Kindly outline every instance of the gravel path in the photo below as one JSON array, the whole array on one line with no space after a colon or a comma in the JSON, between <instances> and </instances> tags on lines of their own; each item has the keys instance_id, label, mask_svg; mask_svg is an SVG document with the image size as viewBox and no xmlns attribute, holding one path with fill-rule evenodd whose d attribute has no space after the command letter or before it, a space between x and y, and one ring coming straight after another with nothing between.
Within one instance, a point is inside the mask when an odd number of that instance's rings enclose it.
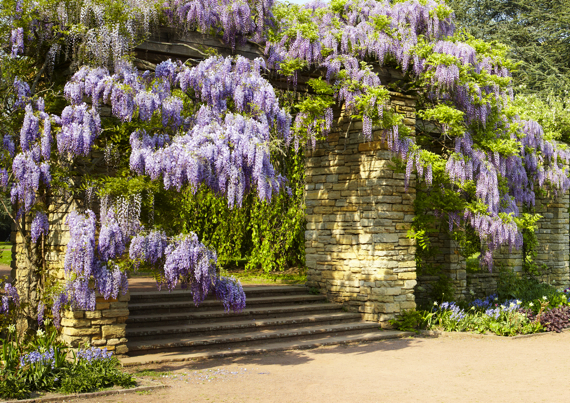
<instances>
[{"instance_id":1,"label":"gravel path","mask_svg":"<svg viewBox=\"0 0 570 403\"><path fill-rule=\"evenodd\" d=\"M361 402L568 402L570 394L570 332L514 340L491 338L479 338L462 335L445 336L438 338L415 338L391 340L360 345L340 346L301 351L294 351L228 359L216 359L199 362L132 368L134 372L146 369L169 372L145 378L158 380L173 387L154 392L78 401L87 402L115 402L132 403L157 402Z\"/></svg>"}]
</instances>

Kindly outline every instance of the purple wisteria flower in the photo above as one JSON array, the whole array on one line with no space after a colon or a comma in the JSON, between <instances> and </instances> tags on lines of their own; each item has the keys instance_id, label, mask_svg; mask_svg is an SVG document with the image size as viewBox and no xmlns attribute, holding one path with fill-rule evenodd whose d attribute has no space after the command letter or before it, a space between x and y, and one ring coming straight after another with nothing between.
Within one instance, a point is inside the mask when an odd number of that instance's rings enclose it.
<instances>
[{"instance_id":1,"label":"purple wisteria flower","mask_svg":"<svg viewBox=\"0 0 570 403\"><path fill-rule=\"evenodd\" d=\"M41 235L47 236L49 229L49 223L47 215L44 212L38 211L35 215L31 225L31 235L32 243L36 243L40 236Z\"/></svg>"},{"instance_id":2,"label":"purple wisteria flower","mask_svg":"<svg viewBox=\"0 0 570 403\"><path fill-rule=\"evenodd\" d=\"M11 31L11 35L10 39L11 43L11 57L16 57L19 55L23 55L24 51L24 29L20 27L21 28L16 28Z\"/></svg>"}]
</instances>

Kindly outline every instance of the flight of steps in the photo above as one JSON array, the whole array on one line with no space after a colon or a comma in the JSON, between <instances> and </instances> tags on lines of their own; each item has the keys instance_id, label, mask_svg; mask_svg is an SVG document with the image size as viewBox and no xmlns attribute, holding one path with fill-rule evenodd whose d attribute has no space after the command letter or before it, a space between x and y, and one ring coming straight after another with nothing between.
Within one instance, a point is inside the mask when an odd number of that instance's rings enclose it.
<instances>
[{"instance_id":1,"label":"flight of steps","mask_svg":"<svg viewBox=\"0 0 570 403\"><path fill-rule=\"evenodd\" d=\"M378 323L363 322L359 313L344 312L340 305L328 303L324 295L311 295L305 286L251 286L245 288L247 308L241 313L226 313L221 303L213 298L206 299L199 307L195 307L190 293L185 291L161 292L156 291L132 292L129 306L130 314L127 324L127 333L129 356L124 362L149 362L172 361L202 357L225 356L248 354L259 352L314 347L322 345L375 340L404 336L403 332L380 331Z\"/></svg>"}]
</instances>

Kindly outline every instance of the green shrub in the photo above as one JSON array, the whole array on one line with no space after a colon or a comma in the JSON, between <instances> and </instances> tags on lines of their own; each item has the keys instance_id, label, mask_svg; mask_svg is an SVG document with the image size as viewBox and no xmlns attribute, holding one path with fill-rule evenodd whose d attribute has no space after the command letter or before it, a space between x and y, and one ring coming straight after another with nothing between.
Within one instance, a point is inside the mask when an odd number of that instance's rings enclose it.
<instances>
[{"instance_id":1,"label":"green shrub","mask_svg":"<svg viewBox=\"0 0 570 403\"><path fill-rule=\"evenodd\" d=\"M136 383L131 375L123 372L119 369L120 365L116 357L110 357L109 359L93 361L80 360L76 365L72 366L70 370L63 379L59 391L65 393L81 393L90 392L104 388L111 387L116 385L126 388L135 386Z\"/></svg>"},{"instance_id":2,"label":"green shrub","mask_svg":"<svg viewBox=\"0 0 570 403\"><path fill-rule=\"evenodd\" d=\"M397 319L393 319L388 322L396 329L402 331L406 331L419 333L419 330L425 329L428 324L429 320L433 314L425 311L413 310L404 310Z\"/></svg>"},{"instance_id":3,"label":"green shrub","mask_svg":"<svg viewBox=\"0 0 570 403\"><path fill-rule=\"evenodd\" d=\"M520 277L511 271L507 270L500 272L497 285L497 291L499 299L503 300L508 299L517 299L527 301L537 300L545 296L549 297L557 293L555 288L547 284L541 283L536 279L532 277Z\"/></svg>"},{"instance_id":4,"label":"green shrub","mask_svg":"<svg viewBox=\"0 0 570 403\"><path fill-rule=\"evenodd\" d=\"M53 326L47 326L46 330L40 329L29 341L17 340L15 327L11 326L8 330L8 337L2 341L0 372L0 398L21 399L28 397L32 391L56 391L64 393L76 393L87 392L117 385L123 387L130 387L136 384L131 374L124 373L120 370L118 360L109 352L94 347L80 349L71 359L67 359L67 347L63 344L56 341L57 331Z\"/></svg>"},{"instance_id":5,"label":"green shrub","mask_svg":"<svg viewBox=\"0 0 570 403\"><path fill-rule=\"evenodd\" d=\"M453 299L454 293L454 289L450 278L444 274L439 274L439 279L433 286L430 296L433 301L449 301Z\"/></svg>"}]
</instances>

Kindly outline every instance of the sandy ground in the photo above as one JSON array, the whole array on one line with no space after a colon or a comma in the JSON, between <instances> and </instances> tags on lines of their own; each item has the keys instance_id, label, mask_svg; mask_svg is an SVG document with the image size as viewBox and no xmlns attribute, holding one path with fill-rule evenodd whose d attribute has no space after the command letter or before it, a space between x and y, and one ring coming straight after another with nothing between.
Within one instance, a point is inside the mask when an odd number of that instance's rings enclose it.
<instances>
[{"instance_id":1,"label":"sandy ground","mask_svg":"<svg viewBox=\"0 0 570 403\"><path fill-rule=\"evenodd\" d=\"M168 389L87 400L75 400L79 402L119 402L128 403L159 402L326 402L567 402L570 397L570 332L523 339L476 338L460 335L451 337L398 339L360 345L340 346L301 351L293 351L229 359L216 359L192 363L181 363L133 368L128 369L135 372L145 369L170 372L144 378L154 379L172 386Z\"/></svg>"},{"instance_id":2,"label":"sandy ground","mask_svg":"<svg viewBox=\"0 0 570 403\"><path fill-rule=\"evenodd\" d=\"M4 265L0 265L0 277L10 276L11 268L10 266Z\"/></svg>"}]
</instances>

